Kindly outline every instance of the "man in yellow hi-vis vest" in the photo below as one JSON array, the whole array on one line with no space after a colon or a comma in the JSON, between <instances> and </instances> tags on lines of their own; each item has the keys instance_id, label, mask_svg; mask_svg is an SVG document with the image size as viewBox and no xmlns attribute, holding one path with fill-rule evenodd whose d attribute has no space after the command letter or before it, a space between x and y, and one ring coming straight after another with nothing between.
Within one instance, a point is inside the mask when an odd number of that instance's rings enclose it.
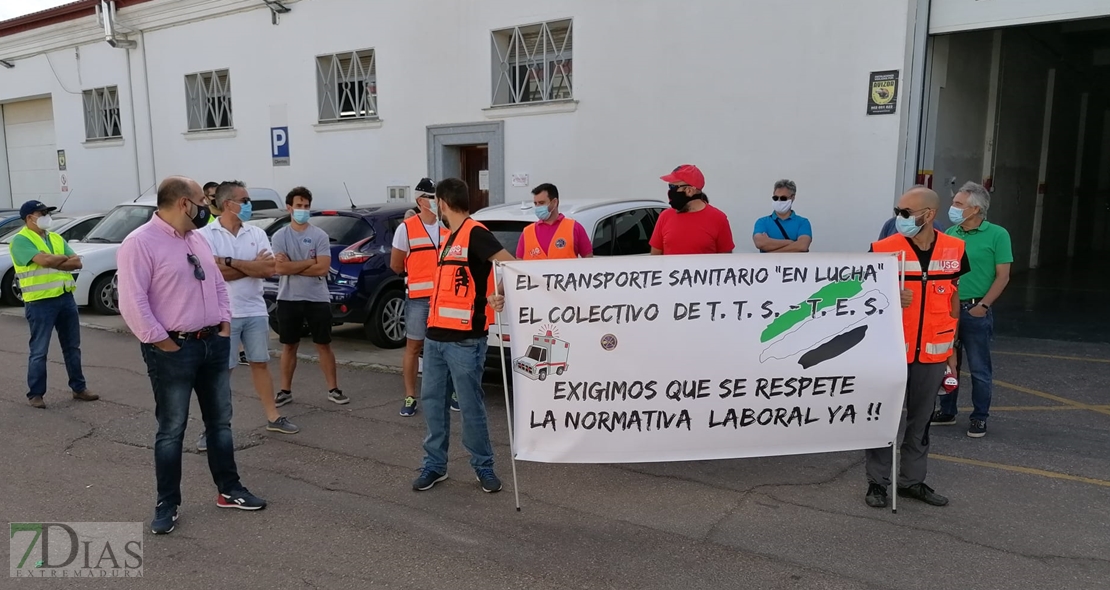
<instances>
[{"instance_id":1,"label":"man in yellow hi-vis vest","mask_svg":"<svg viewBox=\"0 0 1110 590\"><path fill-rule=\"evenodd\" d=\"M30 405L37 408L45 408L43 397L46 391L47 377L47 356L52 331L57 330L74 399L85 401L97 400L98 396L88 391L81 365L79 316L73 293L76 282L71 272L82 268L82 262L59 234L48 232L52 223L51 214L57 209L33 200L23 204L19 212L26 225L12 240L9 247L20 289L30 330L28 373L28 397Z\"/></svg>"}]
</instances>

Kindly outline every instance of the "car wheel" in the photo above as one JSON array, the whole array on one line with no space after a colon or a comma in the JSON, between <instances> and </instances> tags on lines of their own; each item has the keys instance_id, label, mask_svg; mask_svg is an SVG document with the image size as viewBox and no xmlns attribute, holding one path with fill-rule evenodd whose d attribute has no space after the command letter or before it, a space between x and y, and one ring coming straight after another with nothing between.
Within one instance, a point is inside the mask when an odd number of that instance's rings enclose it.
<instances>
[{"instance_id":1,"label":"car wheel","mask_svg":"<svg viewBox=\"0 0 1110 590\"><path fill-rule=\"evenodd\" d=\"M23 306L21 291L18 282L15 277L15 273L14 268L8 271L0 282L0 298L5 304L13 306Z\"/></svg>"},{"instance_id":2,"label":"car wheel","mask_svg":"<svg viewBox=\"0 0 1110 590\"><path fill-rule=\"evenodd\" d=\"M277 305L276 301L267 301L268 319L269 326L274 333L280 333L277 312Z\"/></svg>"},{"instance_id":3,"label":"car wheel","mask_svg":"<svg viewBox=\"0 0 1110 590\"><path fill-rule=\"evenodd\" d=\"M556 374L558 375L562 375L564 372L565 368L563 367L558 367L556 370Z\"/></svg>"},{"instance_id":4,"label":"car wheel","mask_svg":"<svg viewBox=\"0 0 1110 590\"><path fill-rule=\"evenodd\" d=\"M546 369L541 369L538 374L538 379L541 381L545 381L547 377L548 373Z\"/></svg>"},{"instance_id":5,"label":"car wheel","mask_svg":"<svg viewBox=\"0 0 1110 590\"><path fill-rule=\"evenodd\" d=\"M119 315L118 307L113 299L111 284L114 272L109 272L100 276L93 282L89 297L90 305L95 312L102 315Z\"/></svg>"},{"instance_id":6,"label":"car wheel","mask_svg":"<svg viewBox=\"0 0 1110 590\"><path fill-rule=\"evenodd\" d=\"M406 337L406 330L404 313L405 303L403 292L399 290L388 290L383 293L375 304L364 326L365 332L368 340L377 347L385 349L392 349L399 348L405 345Z\"/></svg>"}]
</instances>

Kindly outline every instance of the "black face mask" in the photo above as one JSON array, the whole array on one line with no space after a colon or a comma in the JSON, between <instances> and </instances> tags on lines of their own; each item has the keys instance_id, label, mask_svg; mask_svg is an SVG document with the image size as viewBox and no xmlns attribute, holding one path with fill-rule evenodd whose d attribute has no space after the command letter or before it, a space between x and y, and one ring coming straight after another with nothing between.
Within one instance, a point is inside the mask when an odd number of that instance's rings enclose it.
<instances>
[{"instance_id":1,"label":"black face mask","mask_svg":"<svg viewBox=\"0 0 1110 590\"><path fill-rule=\"evenodd\" d=\"M200 207L190 201L190 204L195 207L196 211L191 217L191 221L198 230L203 228L209 223L210 213L206 207Z\"/></svg>"},{"instance_id":2,"label":"black face mask","mask_svg":"<svg viewBox=\"0 0 1110 590\"><path fill-rule=\"evenodd\" d=\"M673 188L668 191L668 199L671 207L679 211L683 211L690 202L696 198L687 196L684 192L677 188Z\"/></svg>"}]
</instances>

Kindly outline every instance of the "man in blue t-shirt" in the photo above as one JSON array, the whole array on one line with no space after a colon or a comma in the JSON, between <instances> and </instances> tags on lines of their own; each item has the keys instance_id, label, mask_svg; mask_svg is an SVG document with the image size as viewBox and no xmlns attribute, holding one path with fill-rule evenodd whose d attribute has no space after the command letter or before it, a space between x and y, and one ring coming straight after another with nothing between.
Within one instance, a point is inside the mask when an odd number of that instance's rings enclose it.
<instances>
[{"instance_id":1,"label":"man in blue t-shirt","mask_svg":"<svg viewBox=\"0 0 1110 590\"><path fill-rule=\"evenodd\" d=\"M760 252L808 252L812 241L812 230L809 220L795 213L792 209L796 194L796 183L790 180L783 179L776 182L772 198L775 212L768 216L757 219L753 231L753 243Z\"/></svg>"}]
</instances>

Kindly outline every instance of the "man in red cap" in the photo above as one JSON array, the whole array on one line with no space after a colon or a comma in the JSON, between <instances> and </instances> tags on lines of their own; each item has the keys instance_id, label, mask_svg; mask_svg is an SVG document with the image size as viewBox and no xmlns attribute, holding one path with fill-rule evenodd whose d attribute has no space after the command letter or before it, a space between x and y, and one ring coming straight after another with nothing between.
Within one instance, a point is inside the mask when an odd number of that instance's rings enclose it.
<instances>
[{"instance_id":1,"label":"man in red cap","mask_svg":"<svg viewBox=\"0 0 1110 590\"><path fill-rule=\"evenodd\" d=\"M660 215L650 241L652 255L732 253L734 247L732 233L727 216L720 210L708 204L708 199L702 191L706 182L702 173L695 165L684 164L674 169L672 173L661 177L669 186L668 197L671 207Z\"/></svg>"}]
</instances>

